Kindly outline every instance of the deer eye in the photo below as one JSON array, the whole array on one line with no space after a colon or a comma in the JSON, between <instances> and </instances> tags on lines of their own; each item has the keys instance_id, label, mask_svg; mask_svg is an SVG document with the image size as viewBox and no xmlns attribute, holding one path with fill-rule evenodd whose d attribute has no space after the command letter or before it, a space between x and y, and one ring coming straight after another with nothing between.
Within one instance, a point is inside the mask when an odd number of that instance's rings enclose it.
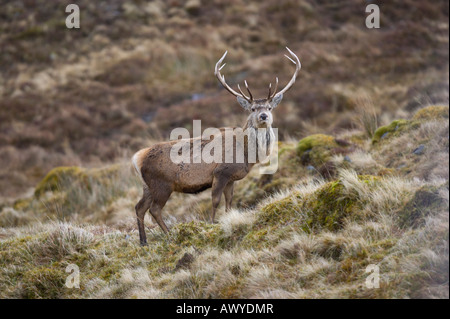
<instances>
[{"instance_id":1,"label":"deer eye","mask_svg":"<svg viewBox=\"0 0 450 319\"><path fill-rule=\"evenodd\" d=\"M257 109L254 107L252 107L251 110L253 112Z\"/></svg>"}]
</instances>

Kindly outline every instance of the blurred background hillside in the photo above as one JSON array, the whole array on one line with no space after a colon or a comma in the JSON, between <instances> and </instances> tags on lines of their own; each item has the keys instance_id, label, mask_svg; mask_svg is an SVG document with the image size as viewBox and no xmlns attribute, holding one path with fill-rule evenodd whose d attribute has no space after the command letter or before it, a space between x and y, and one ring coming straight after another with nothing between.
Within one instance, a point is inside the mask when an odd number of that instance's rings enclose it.
<instances>
[{"instance_id":1,"label":"blurred background hillside","mask_svg":"<svg viewBox=\"0 0 450 319\"><path fill-rule=\"evenodd\" d=\"M20 1L0 0L0 195L3 199L20 196L31 189L54 167L64 165L101 166L127 157L140 148L160 140L166 140L173 128L181 126L190 128L193 119L202 119L203 128L242 125L246 117L234 98L220 86L213 74L214 66L225 50L229 51L226 67L223 72L234 87L246 79L255 94L263 98L267 93L268 84L278 76L283 87L293 73L293 66L283 55L287 46L297 53L303 65L296 84L287 94L275 114L275 126L279 128L280 140L299 139L313 133L333 134L356 128L357 104L362 99L374 106L380 126L428 104L448 103L448 33L449 1L378 1L381 11L381 29L366 29L365 22L367 1L278 0L252 1L235 0L103 1L77 0L81 13L81 28L68 30L65 26L67 1L24 0Z\"/></svg>"}]
</instances>

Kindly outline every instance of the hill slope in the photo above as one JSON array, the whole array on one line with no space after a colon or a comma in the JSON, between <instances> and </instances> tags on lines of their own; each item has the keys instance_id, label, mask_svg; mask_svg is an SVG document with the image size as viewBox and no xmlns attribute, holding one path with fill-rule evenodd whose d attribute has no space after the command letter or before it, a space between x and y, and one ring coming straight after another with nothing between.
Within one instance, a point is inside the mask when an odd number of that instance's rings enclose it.
<instances>
[{"instance_id":1,"label":"hill slope","mask_svg":"<svg viewBox=\"0 0 450 319\"><path fill-rule=\"evenodd\" d=\"M280 170L270 179L253 173L237 185L236 200L240 208L227 213L220 211L218 224L209 224L203 221L210 208L208 191L197 196L178 195L171 199L165 209L165 218L171 226L170 237L165 237L152 221L147 222L149 247L139 247L133 207L139 196L140 187L128 164L111 166L96 170L72 167L55 169L41 181L32 197L20 199L0 212L0 260L0 297L53 298L78 298L95 297L118 298L448 298L449 233L448 194L448 106L430 106L395 123L378 129L371 139L359 131L345 132L338 136L313 135L297 142L281 143L279 150ZM80 289L66 287L66 266L76 264L80 271ZM367 288L366 282L369 265L379 266L380 288Z\"/></svg>"}]
</instances>

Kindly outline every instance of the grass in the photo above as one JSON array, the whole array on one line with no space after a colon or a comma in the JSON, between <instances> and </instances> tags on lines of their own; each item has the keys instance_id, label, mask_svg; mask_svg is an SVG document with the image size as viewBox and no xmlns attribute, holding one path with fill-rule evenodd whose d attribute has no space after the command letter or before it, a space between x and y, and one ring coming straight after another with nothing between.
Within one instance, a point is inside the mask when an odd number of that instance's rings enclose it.
<instances>
[{"instance_id":1,"label":"grass","mask_svg":"<svg viewBox=\"0 0 450 319\"><path fill-rule=\"evenodd\" d=\"M152 221L147 221L148 246L140 247L132 205L138 199L139 191L113 193L111 202L97 201L62 221L30 221L0 229L0 296L4 298L448 298L448 179L412 180L401 171L396 175L375 175L358 173L351 167L338 167L336 179L326 180L319 175L300 177L292 187L283 187L278 192L259 198L253 208L235 209L227 213L220 211L217 225L205 222L200 211L170 212L175 207L197 207L187 200L190 196L176 196L168 202L164 217L171 226L170 236L166 237ZM90 182L83 194L87 203L94 197L103 197L99 192L110 192L111 183L122 180L131 173L105 174L101 172L118 172L116 167L101 170L69 169L70 183L54 187L41 194L49 200L62 192L74 199L80 198L68 190L80 176ZM379 171L383 165L372 158L369 152L380 147L367 140L367 150L355 150L349 154L358 170ZM287 166L303 166L300 162L290 160L296 156L295 144L283 146L280 171L272 177L272 183L282 176ZM373 264L380 266L380 289L370 289L365 286L366 268ZM383 142L383 147L396 144L407 136L415 136L427 125L434 125L436 119L422 121L422 125ZM65 284L68 274L65 269L74 263L80 269L80 288L67 288ZM256 175L252 175L237 184L237 194L254 183L260 183ZM50 172L37 188L46 183L52 184L64 169ZM15 203L17 211L32 211L33 205L28 201ZM209 209L209 193L194 200ZM417 163L412 159L408 164L417 168ZM110 217L101 217L106 209ZM338 163L340 154L332 159ZM134 188L132 181L125 186ZM100 182L106 174L106 182Z\"/></svg>"}]
</instances>

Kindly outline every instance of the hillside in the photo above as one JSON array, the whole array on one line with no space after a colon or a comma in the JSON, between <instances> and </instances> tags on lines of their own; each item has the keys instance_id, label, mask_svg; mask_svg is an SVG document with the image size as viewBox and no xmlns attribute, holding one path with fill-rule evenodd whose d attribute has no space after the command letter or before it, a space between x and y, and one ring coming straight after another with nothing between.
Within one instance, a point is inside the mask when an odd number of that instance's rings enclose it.
<instances>
[{"instance_id":1,"label":"hillside","mask_svg":"<svg viewBox=\"0 0 450 319\"><path fill-rule=\"evenodd\" d=\"M65 29L65 1L0 1L0 215L0 298L449 298L449 132L448 1L425 2L417 0L381 3L381 29L368 29L364 26L366 1L349 0L336 4L319 0L253 0L77 1L82 13L80 30ZM197 195L173 194L163 210L163 218L171 230L167 238L150 217L145 220L149 246L140 247L134 207L142 195L142 185L131 165L130 156L139 149L167 139L174 127L192 128L192 119L202 119L202 128L243 125L246 116L234 98L223 89L213 75L215 62L228 50L227 65L223 72L233 87L247 79L254 94L266 96L268 85L278 76L282 87L290 78L294 68L284 56L286 45L299 55L302 65L297 81L274 112L274 127L279 128L278 171L272 175L260 175L256 166L246 178L236 184L232 212L219 207L217 224L208 224L211 207L210 189ZM80 289L65 287L69 265L80 267ZM366 282L371 264L379 267L380 288L367 288Z\"/></svg>"},{"instance_id":2,"label":"hillside","mask_svg":"<svg viewBox=\"0 0 450 319\"><path fill-rule=\"evenodd\" d=\"M55 169L39 184L33 197L17 201L12 208L4 208L0 215L0 222L6 227L0 229L0 297L39 298L335 298L448 298L448 228L448 180L448 106L431 106L421 110L409 119L401 120L404 124L379 128L372 139L362 139L359 132L346 136L347 140L358 139L359 145L348 145L344 155L337 151L336 144L343 136L312 135L296 143L282 143L279 152L280 170L268 181L265 175L253 174L237 184L236 201L241 208L227 213L220 211L218 224L205 223L210 207L209 192L197 196L177 195L167 204L165 217L172 230L168 238L150 220L147 224L149 247L139 246L133 207L139 198L139 183L127 164L110 166L101 170L89 170L73 167ZM80 268L81 289L68 289L64 285L67 276L65 268L74 263ZM380 289L368 289L365 285L367 266L372 264L380 266ZM330 167L328 179L308 168L320 162ZM303 165L305 148L311 157ZM394 156L397 161L394 169L390 167ZM376 137L382 133L383 137L379 142Z\"/></svg>"}]
</instances>

